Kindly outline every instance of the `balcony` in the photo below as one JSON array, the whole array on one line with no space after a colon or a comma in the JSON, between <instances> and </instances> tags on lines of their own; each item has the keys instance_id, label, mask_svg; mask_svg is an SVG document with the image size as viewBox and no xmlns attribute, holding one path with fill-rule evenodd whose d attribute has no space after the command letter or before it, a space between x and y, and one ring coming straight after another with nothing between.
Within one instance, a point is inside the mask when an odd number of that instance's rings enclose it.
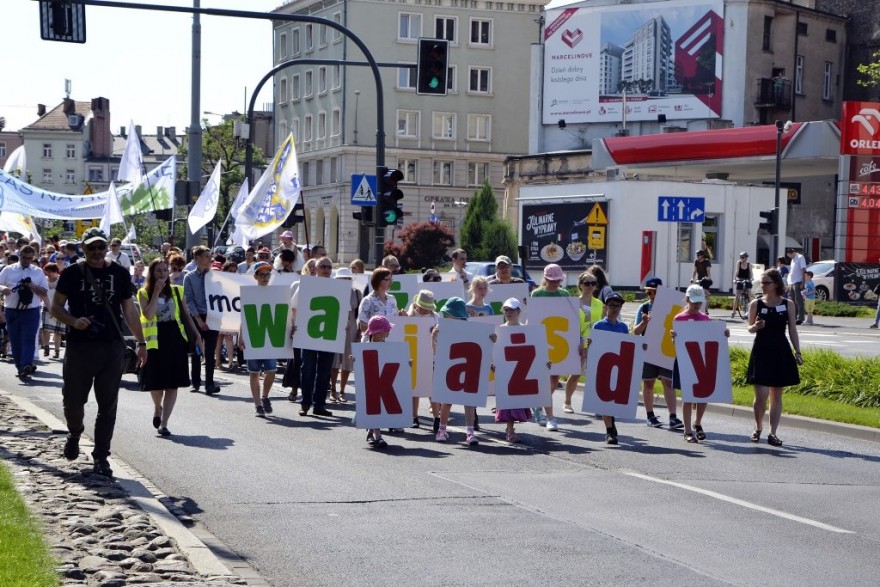
<instances>
[{"instance_id":1,"label":"balcony","mask_svg":"<svg viewBox=\"0 0 880 587\"><path fill-rule=\"evenodd\" d=\"M759 78L757 81L757 90L755 104L756 108L762 108L778 110L790 110L791 106L791 81L783 78Z\"/></svg>"}]
</instances>

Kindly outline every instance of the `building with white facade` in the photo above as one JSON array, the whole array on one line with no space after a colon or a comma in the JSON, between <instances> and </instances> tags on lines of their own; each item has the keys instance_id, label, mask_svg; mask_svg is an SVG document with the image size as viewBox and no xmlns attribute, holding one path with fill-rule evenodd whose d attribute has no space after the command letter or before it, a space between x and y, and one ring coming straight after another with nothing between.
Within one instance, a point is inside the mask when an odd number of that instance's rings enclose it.
<instances>
[{"instance_id":1,"label":"building with white facade","mask_svg":"<svg viewBox=\"0 0 880 587\"><path fill-rule=\"evenodd\" d=\"M622 57L622 68L621 77L622 81L637 84L641 83L652 90L666 92L672 63L672 43L670 27L661 15L653 18L642 24L625 46Z\"/></svg>"},{"instance_id":2,"label":"building with white facade","mask_svg":"<svg viewBox=\"0 0 880 587\"><path fill-rule=\"evenodd\" d=\"M600 56L600 91L604 96L621 92L620 84L621 80L623 48L610 42L603 45Z\"/></svg>"}]
</instances>

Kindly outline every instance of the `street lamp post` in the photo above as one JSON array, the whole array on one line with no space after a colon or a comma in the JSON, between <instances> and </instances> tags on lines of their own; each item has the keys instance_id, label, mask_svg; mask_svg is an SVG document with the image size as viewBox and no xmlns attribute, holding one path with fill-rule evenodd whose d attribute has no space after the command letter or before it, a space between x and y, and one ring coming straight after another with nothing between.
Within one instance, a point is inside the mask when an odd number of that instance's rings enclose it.
<instances>
[{"instance_id":1,"label":"street lamp post","mask_svg":"<svg viewBox=\"0 0 880 587\"><path fill-rule=\"evenodd\" d=\"M776 145L775 178L774 204L776 212L776 223L773 238L773 249L770 258L770 264L775 263L775 259L779 257L781 241L780 232L781 205L780 198L782 142L782 136L791 129L792 125L791 121L784 122L776 119L775 124L777 130Z\"/></svg>"}]
</instances>

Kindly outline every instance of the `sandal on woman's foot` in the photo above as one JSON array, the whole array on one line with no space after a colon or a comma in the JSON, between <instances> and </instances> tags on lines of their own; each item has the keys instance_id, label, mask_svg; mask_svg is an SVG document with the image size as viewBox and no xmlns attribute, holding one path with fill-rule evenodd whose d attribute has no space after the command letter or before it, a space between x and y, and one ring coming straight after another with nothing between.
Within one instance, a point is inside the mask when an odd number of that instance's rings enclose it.
<instances>
[{"instance_id":1,"label":"sandal on woman's foot","mask_svg":"<svg viewBox=\"0 0 880 587\"><path fill-rule=\"evenodd\" d=\"M750 437L751 442L757 443L760 441L761 431L763 430L755 428L753 432Z\"/></svg>"},{"instance_id":2,"label":"sandal on woman's foot","mask_svg":"<svg viewBox=\"0 0 880 587\"><path fill-rule=\"evenodd\" d=\"M695 425L694 427L695 435L697 439L697 440L702 441L706 439L706 435L701 425Z\"/></svg>"},{"instance_id":3,"label":"sandal on woman's foot","mask_svg":"<svg viewBox=\"0 0 880 587\"><path fill-rule=\"evenodd\" d=\"M688 432L684 434L684 440L689 443L697 443L698 441L697 437L691 432Z\"/></svg>"},{"instance_id":4,"label":"sandal on woman's foot","mask_svg":"<svg viewBox=\"0 0 880 587\"><path fill-rule=\"evenodd\" d=\"M366 439L367 443L371 444L375 444L375 440L373 432L371 431L372 432L368 432Z\"/></svg>"},{"instance_id":5,"label":"sandal on woman's foot","mask_svg":"<svg viewBox=\"0 0 880 587\"><path fill-rule=\"evenodd\" d=\"M775 447L782 446L783 442L779 440L777 436L773 434L769 434L767 438L767 442L772 446L777 446Z\"/></svg>"},{"instance_id":6,"label":"sandal on woman's foot","mask_svg":"<svg viewBox=\"0 0 880 587\"><path fill-rule=\"evenodd\" d=\"M378 449L384 449L388 447L387 443L384 439L384 438L379 437L375 442L373 446Z\"/></svg>"},{"instance_id":7,"label":"sandal on woman's foot","mask_svg":"<svg viewBox=\"0 0 880 587\"><path fill-rule=\"evenodd\" d=\"M348 403L347 402L344 392L339 392L337 400L337 403L342 404Z\"/></svg>"},{"instance_id":8,"label":"sandal on woman's foot","mask_svg":"<svg viewBox=\"0 0 880 587\"><path fill-rule=\"evenodd\" d=\"M514 444L518 442L520 440L515 432L508 432L506 435L506 439L508 443Z\"/></svg>"}]
</instances>

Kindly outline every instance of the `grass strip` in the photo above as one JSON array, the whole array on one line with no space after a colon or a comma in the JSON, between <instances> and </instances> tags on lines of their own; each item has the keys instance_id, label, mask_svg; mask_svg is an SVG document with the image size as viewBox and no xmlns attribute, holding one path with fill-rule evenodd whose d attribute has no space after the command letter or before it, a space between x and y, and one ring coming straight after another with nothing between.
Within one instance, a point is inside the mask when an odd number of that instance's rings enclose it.
<instances>
[{"instance_id":1,"label":"grass strip","mask_svg":"<svg viewBox=\"0 0 880 587\"><path fill-rule=\"evenodd\" d=\"M43 536L40 526L30 513L16 490L11 472L4 462L0 462L0 585L7 587L53 587L59 585L59 579L55 571L55 565Z\"/></svg>"}]
</instances>

